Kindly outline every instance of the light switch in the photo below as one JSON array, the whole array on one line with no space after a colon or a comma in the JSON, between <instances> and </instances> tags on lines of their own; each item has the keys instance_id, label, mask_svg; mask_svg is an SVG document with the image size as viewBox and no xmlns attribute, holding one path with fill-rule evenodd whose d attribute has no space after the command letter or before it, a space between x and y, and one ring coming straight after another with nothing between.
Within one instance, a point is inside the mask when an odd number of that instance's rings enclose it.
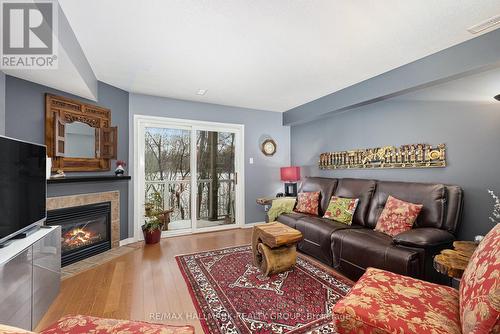
<instances>
[{"instance_id":1,"label":"light switch","mask_svg":"<svg viewBox=\"0 0 500 334\"><path fill-rule=\"evenodd\" d=\"M253 157L250 157L249 160L249 164L253 164L254 162L254 161Z\"/></svg>"}]
</instances>

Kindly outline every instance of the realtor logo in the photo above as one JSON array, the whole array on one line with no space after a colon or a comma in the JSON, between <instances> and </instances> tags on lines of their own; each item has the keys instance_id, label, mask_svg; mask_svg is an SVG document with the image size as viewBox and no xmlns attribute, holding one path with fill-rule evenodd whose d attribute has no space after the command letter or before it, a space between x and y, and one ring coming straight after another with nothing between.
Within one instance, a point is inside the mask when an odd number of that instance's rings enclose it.
<instances>
[{"instance_id":1,"label":"realtor logo","mask_svg":"<svg viewBox=\"0 0 500 334\"><path fill-rule=\"evenodd\" d=\"M57 67L57 61L55 37L57 30L57 3L52 1L23 2L15 0L0 0L2 22L1 61L0 68L5 69L51 69Z\"/></svg>"}]
</instances>

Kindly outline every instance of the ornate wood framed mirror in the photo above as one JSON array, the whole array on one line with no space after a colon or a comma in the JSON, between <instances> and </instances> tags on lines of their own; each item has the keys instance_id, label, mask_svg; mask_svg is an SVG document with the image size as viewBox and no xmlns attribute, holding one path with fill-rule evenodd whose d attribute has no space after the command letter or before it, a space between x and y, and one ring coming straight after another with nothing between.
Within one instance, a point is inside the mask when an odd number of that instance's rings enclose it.
<instances>
[{"instance_id":1,"label":"ornate wood framed mirror","mask_svg":"<svg viewBox=\"0 0 500 334\"><path fill-rule=\"evenodd\" d=\"M68 172L110 171L110 160L117 158L117 127L111 127L111 110L109 109L85 103L75 100L46 93L45 125L45 138L48 156L53 159L52 170L56 171L60 169Z\"/></svg>"}]
</instances>

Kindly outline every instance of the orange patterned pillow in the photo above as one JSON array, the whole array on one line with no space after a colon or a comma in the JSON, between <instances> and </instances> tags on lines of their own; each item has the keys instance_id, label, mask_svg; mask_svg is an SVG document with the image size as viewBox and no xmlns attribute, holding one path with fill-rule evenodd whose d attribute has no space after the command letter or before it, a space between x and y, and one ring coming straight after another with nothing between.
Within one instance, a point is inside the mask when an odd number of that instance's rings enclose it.
<instances>
[{"instance_id":1,"label":"orange patterned pillow","mask_svg":"<svg viewBox=\"0 0 500 334\"><path fill-rule=\"evenodd\" d=\"M297 212L318 215L319 200L320 192L303 192L298 194L297 199L297 204L295 210Z\"/></svg>"},{"instance_id":2,"label":"orange patterned pillow","mask_svg":"<svg viewBox=\"0 0 500 334\"><path fill-rule=\"evenodd\" d=\"M385 206L376 224L375 230L389 235L393 237L396 235L411 229L415 221L423 206L423 205L406 202L393 197L389 195Z\"/></svg>"},{"instance_id":3,"label":"orange patterned pillow","mask_svg":"<svg viewBox=\"0 0 500 334\"><path fill-rule=\"evenodd\" d=\"M500 333L500 327L500 224L497 224L485 237L476 249L470 260L462 277L459 288L460 310L460 317L462 325L462 332L474 334L485 333Z\"/></svg>"}]
</instances>

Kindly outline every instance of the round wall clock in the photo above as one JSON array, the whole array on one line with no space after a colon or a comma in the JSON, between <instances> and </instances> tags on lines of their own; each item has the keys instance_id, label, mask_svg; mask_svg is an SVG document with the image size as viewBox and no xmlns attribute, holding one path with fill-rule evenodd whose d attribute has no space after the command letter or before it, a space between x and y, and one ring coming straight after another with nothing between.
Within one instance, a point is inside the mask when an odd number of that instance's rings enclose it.
<instances>
[{"instance_id":1,"label":"round wall clock","mask_svg":"<svg viewBox=\"0 0 500 334\"><path fill-rule=\"evenodd\" d=\"M264 155L269 156L273 156L276 152L277 146L276 142L272 139L267 139L261 143L261 150Z\"/></svg>"}]
</instances>

